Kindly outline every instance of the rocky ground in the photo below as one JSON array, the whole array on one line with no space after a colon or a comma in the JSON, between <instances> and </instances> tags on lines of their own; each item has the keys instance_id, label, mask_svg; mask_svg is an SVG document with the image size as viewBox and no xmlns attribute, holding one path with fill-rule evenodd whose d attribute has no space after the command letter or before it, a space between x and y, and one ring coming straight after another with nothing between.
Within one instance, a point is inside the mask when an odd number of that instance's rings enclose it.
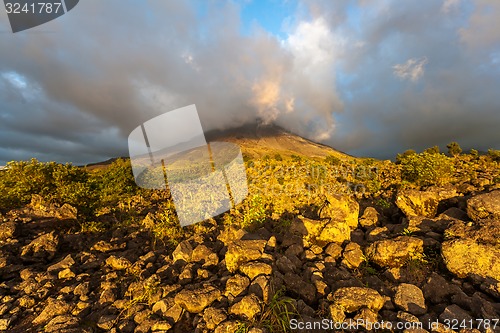
<instances>
[{"instance_id":1,"label":"rocky ground","mask_svg":"<svg viewBox=\"0 0 500 333\"><path fill-rule=\"evenodd\" d=\"M379 332L500 332L500 285L500 191L493 188L474 194L454 188L430 188L424 191L402 189L394 199L398 209L384 209L343 196L330 196L314 218L296 215L285 232L277 232L271 223L250 232L231 226L220 226L214 221L203 222L203 231L179 243L174 249L152 239L151 235L141 227L117 228L101 234L69 232L75 223L75 210L67 204L59 208L43 207L36 197L30 206L4 214L0 228L0 330L11 332L271 332L287 330L291 319L310 324L326 318L338 322L386 322ZM423 323L423 329L396 329L398 323ZM343 331L368 331L368 327L358 326ZM441 324L429 328L427 323L437 321ZM299 332L314 332L306 327Z\"/></svg>"}]
</instances>

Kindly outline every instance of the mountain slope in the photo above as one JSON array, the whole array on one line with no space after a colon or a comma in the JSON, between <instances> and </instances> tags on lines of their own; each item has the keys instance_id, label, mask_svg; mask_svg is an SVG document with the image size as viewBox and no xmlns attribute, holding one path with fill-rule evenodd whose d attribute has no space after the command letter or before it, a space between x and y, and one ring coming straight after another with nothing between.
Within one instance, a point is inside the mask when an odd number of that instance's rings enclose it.
<instances>
[{"instance_id":1,"label":"mountain slope","mask_svg":"<svg viewBox=\"0 0 500 333\"><path fill-rule=\"evenodd\" d=\"M222 131L212 131L206 134L207 141L223 141L232 142L238 144L244 153L254 158L260 158L266 155L272 156L278 154L285 156L297 155L311 158L324 157L331 155L340 158L353 158L349 155L322 144L311 141L287 131L279 126L271 125L248 125L243 127Z\"/></svg>"}]
</instances>

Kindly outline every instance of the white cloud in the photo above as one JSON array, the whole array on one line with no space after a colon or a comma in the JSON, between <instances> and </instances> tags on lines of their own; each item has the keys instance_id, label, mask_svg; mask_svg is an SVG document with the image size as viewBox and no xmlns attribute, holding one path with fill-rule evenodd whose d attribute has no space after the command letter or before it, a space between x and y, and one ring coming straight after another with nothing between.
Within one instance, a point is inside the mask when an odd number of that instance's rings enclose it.
<instances>
[{"instance_id":1,"label":"white cloud","mask_svg":"<svg viewBox=\"0 0 500 333\"><path fill-rule=\"evenodd\" d=\"M397 76L402 79L407 79L413 82L417 81L424 75L425 71L424 66L428 63L428 59L425 57L419 59L417 58L413 58L409 59L406 63L402 64L397 64L393 66L393 73Z\"/></svg>"},{"instance_id":2,"label":"white cloud","mask_svg":"<svg viewBox=\"0 0 500 333\"><path fill-rule=\"evenodd\" d=\"M446 14L450 12L454 9L458 7L460 3L460 0L444 0L443 4L441 8L441 11Z\"/></svg>"}]
</instances>

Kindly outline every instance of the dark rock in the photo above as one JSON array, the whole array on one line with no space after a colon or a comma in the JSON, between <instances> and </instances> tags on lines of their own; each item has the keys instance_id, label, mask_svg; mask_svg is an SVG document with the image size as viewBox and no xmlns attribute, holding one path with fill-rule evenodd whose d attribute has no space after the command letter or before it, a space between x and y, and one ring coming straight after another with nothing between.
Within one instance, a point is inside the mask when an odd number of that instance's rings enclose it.
<instances>
[{"instance_id":1,"label":"dark rock","mask_svg":"<svg viewBox=\"0 0 500 333\"><path fill-rule=\"evenodd\" d=\"M293 273L287 273L284 277L284 282L288 290L294 293L303 299L306 303L310 304L313 303L316 297L316 289L314 285L305 281L299 276Z\"/></svg>"},{"instance_id":2,"label":"dark rock","mask_svg":"<svg viewBox=\"0 0 500 333\"><path fill-rule=\"evenodd\" d=\"M440 275L434 272L433 272L423 287L423 291L425 299L435 304L446 302L450 296L457 292L458 287L454 288Z\"/></svg>"},{"instance_id":3,"label":"dark rock","mask_svg":"<svg viewBox=\"0 0 500 333\"><path fill-rule=\"evenodd\" d=\"M425 314L427 310L423 293L417 286L410 284L403 283L396 288L396 292L394 298L394 302L396 306L405 311L417 316Z\"/></svg>"},{"instance_id":4,"label":"dark rock","mask_svg":"<svg viewBox=\"0 0 500 333\"><path fill-rule=\"evenodd\" d=\"M458 320L459 324L461 322L468 322L473 319L469 313L458 306L453 304L454 305L447 306L444 311L443 311L439 317L440 322L445 322L445 320L451 322L454 320Z\"/></svg>"}]
</instances>

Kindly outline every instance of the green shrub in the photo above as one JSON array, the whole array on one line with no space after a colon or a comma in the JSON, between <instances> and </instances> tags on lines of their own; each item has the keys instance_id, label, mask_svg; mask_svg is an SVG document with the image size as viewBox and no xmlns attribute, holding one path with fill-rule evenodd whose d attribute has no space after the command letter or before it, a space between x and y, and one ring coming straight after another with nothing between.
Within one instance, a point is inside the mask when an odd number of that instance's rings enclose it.
<instances>
[{"instance_id":1,"label":"green shrub","mask_svg":"<svg viewBox=\"0 0 500 333\"><path fill-rule=\"evenodd\" d=\"M489 149L488 152L488 156L494 161L500 161L500 150Z\"/></svg>"},{"instance_id":2,"label":"green shrub","mask_svg":"<svg viewBox=\"0 0 500 333\"><path fill-rule=\"evenodd\" d=\"M449 155L453 156L457 156L461 154L459 153L462 153L462 149L458 143L456 142L452 142L447 145Z\"/></svg>"},{"instance_id":3,"label":"green shrub","mask_svg":"<svg viewBox=\"0 0 500 333\"><path fill-rule=\"evenodd\" d=\"M334 166L337 166L341 164L343 162L337 157L332 155L328 155L330 156L325 157L325 162Z\"/></svg>"},{"instance_id":4,"label":"green shrub","mask_svg":"<svg viewBox=\"0 0 500 333\"><path fill-rule=\"evenodd\" d=\"M440 150L439 146L434 146L429 148L428 148L424 150L425 153L432 154L436 154L440 153Z\"/></svg>"},{"instance_id":5,"label":"green shrub","mask_svg":"<svg viewBox=\"0 0 500 333\"><path fill-rule=\"evenodd\" d=\"M427 185L442 184L448 180L454 171L453 162L450 158L441 153L437 154L419 153L421 154L413 154L407 155L401 158L400 163L402 167L402 179L420 185Z\"/></svg>"},{"instance_id":6,"label":"green shrub","mask_svg":"<svg viewBox=\"0 0 500 333\"><path fill-rule=\"evenodd\" d=\"M411 149L407 150L401 154L397 154L396 159L396 163L399 164L401 163L402 159L403 159L409 156L417 154L415 150Z\"/></svg>"}]
</instances>

